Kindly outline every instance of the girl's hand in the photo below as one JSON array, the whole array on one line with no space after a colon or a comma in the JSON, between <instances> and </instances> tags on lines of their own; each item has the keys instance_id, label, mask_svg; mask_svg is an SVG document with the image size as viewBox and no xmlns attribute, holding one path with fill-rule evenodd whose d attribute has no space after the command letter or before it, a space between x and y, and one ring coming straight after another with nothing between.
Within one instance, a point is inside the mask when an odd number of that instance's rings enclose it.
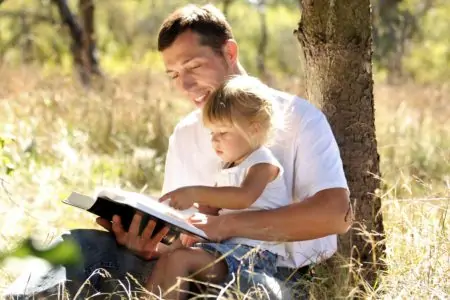
<instances>
[{"instance_id":1,"label":"girl's hand","mask_svg":"<svg viewBox=\"0 0 450 300\"><path fill-rule=\"evenodd\" d=\"M168 205L176 209L183 210L185 210L193 206L193 205L195 201L194 197L195 191L195 187L183 187L167 193L160 198L158 202L163 202L167 200L169 200L169 201Z\"/></svg>"}]
</instances>

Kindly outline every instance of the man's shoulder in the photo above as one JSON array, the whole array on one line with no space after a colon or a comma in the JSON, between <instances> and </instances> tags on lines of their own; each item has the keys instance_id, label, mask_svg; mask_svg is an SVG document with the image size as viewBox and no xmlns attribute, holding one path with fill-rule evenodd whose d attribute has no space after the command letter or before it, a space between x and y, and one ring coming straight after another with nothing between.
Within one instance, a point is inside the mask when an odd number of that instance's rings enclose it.
<instances>
[{"instance_id":1,"label":"man's shoulder","mask_svg":"<svg viewBox=\"0 0 450 300\"><path fill-rule=\"evenodd\" d=\"M192 131L202 127L201 117L201 113L198 109L193 111L186 116L181 119L176 125L174 129L174 134L186 133L187 132Z\"/></svg>"},{"instance_id":2,"label":"man's shoulder","mask_svg":"<svg viewBox=\"0 0 450 300\"><path fill-rule=\"evenodd\" d=\"M292 94L278 90L272 89L275 102L278 104L283 111L284 117L294 119L290 120L305 125L311 120L323 119L325 117L322 111L312 103L305 99L297 95Z\"/></svg>"}]
</instances>

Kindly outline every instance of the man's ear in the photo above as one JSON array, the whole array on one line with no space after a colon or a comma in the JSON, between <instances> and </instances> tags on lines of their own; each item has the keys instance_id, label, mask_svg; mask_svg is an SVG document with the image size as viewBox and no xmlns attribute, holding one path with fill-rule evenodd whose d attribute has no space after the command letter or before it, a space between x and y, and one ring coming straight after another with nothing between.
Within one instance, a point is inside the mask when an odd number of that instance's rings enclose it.
<instances>
[{"instance_id":1,"label":"man's ear","mask_svg":"<svg viewBox=\"0 0 450 300\"><path fill-rule=\"evenodd\" d=\"M236 41L232 39L228 39L223 47L223 51L225 59L230 67L236 64L238 59L238 47Z\"/></svg>"}]
</instances>

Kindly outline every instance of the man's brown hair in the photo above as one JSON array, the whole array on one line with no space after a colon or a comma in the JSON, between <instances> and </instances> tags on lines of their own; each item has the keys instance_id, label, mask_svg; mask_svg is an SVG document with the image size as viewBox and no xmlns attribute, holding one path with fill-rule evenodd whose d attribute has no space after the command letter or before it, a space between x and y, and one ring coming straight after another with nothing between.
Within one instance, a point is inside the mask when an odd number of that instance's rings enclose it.
<instances>
[{"instance_id":1,"label":"man's brown hair","mask_svg":"<svg viewBox=\"0 0 450 300\"><path fill-rule=\"evenodd\" d=\"M233 36L230 24L226 20L225 16L217 8L210 4L201 7L191 4L189 4L175 11L165 19L160 29L158 37L158 50L162 51L170 47L177 37L181 34L189 30L191 30L199 35L199 41L201 45L208 46L212 48L216 53L222 54L222 47L228 39L233 39Z\"/></svg>"}]
</instances>

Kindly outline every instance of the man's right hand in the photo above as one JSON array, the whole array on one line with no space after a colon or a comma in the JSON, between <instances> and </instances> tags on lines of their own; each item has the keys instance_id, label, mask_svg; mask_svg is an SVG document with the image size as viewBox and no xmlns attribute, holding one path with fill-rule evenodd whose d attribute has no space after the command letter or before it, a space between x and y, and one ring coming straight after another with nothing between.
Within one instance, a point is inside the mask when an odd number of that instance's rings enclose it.
<instances>
[{"instance_id":1,"label":"man's right hand","mask_svg":"<svg viewBox=\"0 0 450 300\"><path fill-rule=\"evenodd\" d=\"M124 246L144 259L149 259L155 256L157 246L169 231L169 227L165 227L152 237L153 232L156 225L156 221L150 220L140 236L139 233L139 229L142 219L142 214L138 212L134 216L129 228L128 233L124 230L119 216L114 215L112 223L107 220L100 217L96 219L97 224L114 233L118 244Z\"/></svg>"}]
</instances>

